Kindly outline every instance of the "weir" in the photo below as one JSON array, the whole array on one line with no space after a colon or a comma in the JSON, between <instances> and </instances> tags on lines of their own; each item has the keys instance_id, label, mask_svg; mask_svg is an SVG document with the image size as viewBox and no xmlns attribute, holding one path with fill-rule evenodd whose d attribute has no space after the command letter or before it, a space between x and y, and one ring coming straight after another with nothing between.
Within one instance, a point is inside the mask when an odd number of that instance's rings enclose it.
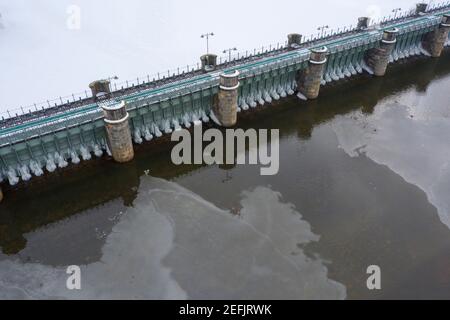
<instances>
[{"instance_id":1,"label":"weir","mask_svg":"<svg viewBox=\"0 0 450 320\"><path fill-rule=\"evenodd\" d=\"M359 18L356 28L307 40L297 33L290 34L286 45L262 52L247 54L231 62L217 64L217 56L210 54L201 57L201 66L198 70L138 84L129 89L112 90L108 80L99 80L90 84L93 98L71 103L63 103L59 106L5 118L0 121L0 180L2 184L13 185L61 168L107 154L119 162L130 161L134 156L133 143L138 144L155 139L183 127L188 128L197 123L214 120L219 125L228 127L236 124L240 112L261 106L294 94L305 100L318 98L321 86L366 72L378 76L385 75L389 63L419 55L438 57L445 46L449 46L450 14L450 5L437 6L430 10L421 4L408 15L370 25L366 17ZM0 187L0 201L3 195Z\"/></svg>"}]
</instances>

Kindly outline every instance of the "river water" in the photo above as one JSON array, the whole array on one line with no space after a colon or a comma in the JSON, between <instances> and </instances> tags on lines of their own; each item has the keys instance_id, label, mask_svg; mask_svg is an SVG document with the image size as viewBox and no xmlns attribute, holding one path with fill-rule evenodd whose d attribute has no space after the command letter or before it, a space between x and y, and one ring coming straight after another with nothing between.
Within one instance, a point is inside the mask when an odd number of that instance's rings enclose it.
<instances>
[{"instance_id":1,"label":"river water","mask_svg":"<svg viewBox=\"0 0 450 320\"><path fill-rule=\"evenodd\" d=\"M216 166L174 166L170 160L170 144L162 143L140 147L133 162L121 165L108 161L91 161L82 168L70 169L7 194L0 208L0 298L52 298L249 299L347 299L450 298L450 91L450 52L439 59L423 58L390 66L384 78L364 76L323 88L319 100L306 102L290 97L256 112L242 116L238 124L242 128L280 128L280 172L273 176L261 176L258 165ZM66 290L66 268L70 265L80 265L82 290ZM381 290L368 290L366 269L372 264L381 268Z\"/></svg>"}]
</instances>

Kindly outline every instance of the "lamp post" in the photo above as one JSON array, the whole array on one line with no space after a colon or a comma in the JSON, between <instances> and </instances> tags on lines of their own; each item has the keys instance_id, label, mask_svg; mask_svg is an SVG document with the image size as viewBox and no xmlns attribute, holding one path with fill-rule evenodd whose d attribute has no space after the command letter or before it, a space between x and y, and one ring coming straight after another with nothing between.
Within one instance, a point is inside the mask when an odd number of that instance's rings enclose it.
<instances>
[{"instance_id":1,"label":"lamp post","mask_svg":"<svg viewBox=\"0 0 450 320\"><path fill-rule=\"evenodd\" d=\"M212 32L210 33L206 33L201 35L201 38L206 38L206 42L207 48L206 53L209 54L209 38L210 36L214 36L214 33Z\"/></svg>"},{"instance_id":2,"label":"lamp post","mask_svg":"<svg viewBox=\"0 0 450 320\"><path fill-rule=\"evenodd\" d=\"M108 80L109 85L110 89L111 96L113 96L112 93L113 92L112 87L111 80L117 80L120 78L116 75L109 77L105 80Z\"/></svg>"},{"instance_id":3,"label":"lamp post","mask_svg":"<svg viewBox=\"0 0 450 320\"><path fill-rule=\"evenodd\" d=\"M329 27L328 25L324 25L317 28L317 30L321 32L321 35L319 36L323 37L323 36L325 29L328 29Z\"/></svg>"},{"instance_id":4,"label":"lamp post","mask_svg":"<svg viewBox=\"0 0 450 320\"><path fill-rule=\"evenodd\" d=\"M397 16L397 13L401 11L403 9L399 8L396 8L391 11L394 13L394 20Z\"/></svg>"},{"instance_id":5,"label":"lamp post","mask_svg":"<svg viewBox=\"0 0 450 320\"><path fill-rule=\"evenodd\" d=\"M115 75L115 76L108 77L107 80L109 81L114 80L118 80L119 78L119 77Z\"/></svg>"},{"instance_id":6,"label":"lamp post","mask_svg":"<svg viewBox=\"0 0 450 320\"><path fill-rule=\"evenodd\" d=\"M229 59L229 63L231 60L231 52L233 51L237 51L237 48L235 47L233 48L231 48L223 50L223 53L227 53L228 51Z\"/></svg>"}]
</instances>

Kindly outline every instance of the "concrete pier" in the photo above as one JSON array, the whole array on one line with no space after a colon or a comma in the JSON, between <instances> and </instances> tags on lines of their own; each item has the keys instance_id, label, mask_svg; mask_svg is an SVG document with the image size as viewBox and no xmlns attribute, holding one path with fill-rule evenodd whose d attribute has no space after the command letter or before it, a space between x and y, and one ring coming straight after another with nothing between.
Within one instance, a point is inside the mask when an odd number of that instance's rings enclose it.
<instances>
[{"instance_id":1,"label":"concrete pier","mask_svg":"<svg viewBox=\"0 0 450 320\"><path fill-rule=\"evenodd\" d=\"M104 113L104 119L107 135L108 145L114 160L121 163L131 161L134 157L134 152L129 124L129 115L126 109L126 104L124 101L116 105L101 105Z\"/></svg>"},{"instance_id":2,"label":"concrete pier","mask_svg":"<svg viewBox=\"0 0 450 320\"><path fill-rule=\"evenodd\" d=\"M217 55L211 54L206 54L200 57L201 62L201 66L202 70L206 72L215 70L217 65Z\"/></svg>"},{"instance_id":3,"label":"concrete pier","mask_svg":"<svg viewBox=\"0 0 450 320\"><path fill-rule=\"evenodd\" d=\"M423 48L433 57L440 57L444 47L445 43L448 39L450 28L450 14L446 14L442 17L442 21L438 28L431 32L425 35L424 40L423 38L422 44Z\"/></svg>"},{"instance_id":4,"label":"concrete pier","mask_svg":"<svg viewBox=\"0 0 450 320\"><path fill-rule=\"evenodd\" d=\"M393 28L384 31L379 47L369 50L366 55L365 60L368 67L372 69L374 75L379 76L384 76L389 62L389 58L392 51L395 46L398 30L397 28Z\"/></svg>"},{"instance_id":5,"label":"concrete pier","mask_svg":"<svg viewBox=\"0 0 450 320\"><path fill-rule=\"evenodd\" d=\"M307 68L299 72L297 76L298 97L302 99L315 99L318 97L321 83L323 75L325 65L328 59L326 58L328 51L327 47L322 47L320 48L311 49L311 52L309 60L309 64Z\"/></svg>"},{"instance_id":6,"label":"concrete pier","mask_svg":"<svg viewBox=\"0 0 450 320\"><path fill-rule=\"evenodd\" d=\"M111 91L110 88L110 81L108 80L98 80L89 84L90 90L91 88L92 95L95 99L99 99L103 97L108 97Z\"/></svg>"},{"instance_id":7,"label":"concrete pier","mask_svg":"<svg viewBox=\"0 0 450 320\"><path fill-rule=\"evenodd\" d=\"M214 113L222 126L226 127L230 127L236 124L237 120L238 95L239 81L239 71L235 71L232 73L224 73L220 74L219 91L215 105Z\"/></svg>"}]
</instances>

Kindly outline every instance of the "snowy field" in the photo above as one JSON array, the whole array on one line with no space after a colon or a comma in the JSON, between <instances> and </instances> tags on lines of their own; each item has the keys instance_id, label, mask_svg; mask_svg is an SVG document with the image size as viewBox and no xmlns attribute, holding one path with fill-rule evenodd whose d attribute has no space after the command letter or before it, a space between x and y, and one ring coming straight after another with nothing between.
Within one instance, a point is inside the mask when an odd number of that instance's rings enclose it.
<instances>
[{"instance_id":1,"label":"snowy field","mask_svg":"<svg viewBox=\"0 0 450 320\"><path fill-rule=\"evenodd\" d=\"M330 29L356 24L357 17L367 15L377 18L386 15L391 15L394 8L409 10L415 6L416 0L391 1L387 0L325 0L315 1L293 0L268 0L248 1L230 0L225 2L169 0L150 1L136 0L0 0L0 112L51 100L77 93L82 94L92 80L118 76L118 84L127 80L145 79L149 75L197 64L199 56L206 52L206 42L199 35L212 31L216 35L210 39L210 52L225 56L223 49L235 47L241 52L285 42L287 34L295 32L307 35L317 32L319 26L328 25Z\"/></svg>"}]
</instances>

